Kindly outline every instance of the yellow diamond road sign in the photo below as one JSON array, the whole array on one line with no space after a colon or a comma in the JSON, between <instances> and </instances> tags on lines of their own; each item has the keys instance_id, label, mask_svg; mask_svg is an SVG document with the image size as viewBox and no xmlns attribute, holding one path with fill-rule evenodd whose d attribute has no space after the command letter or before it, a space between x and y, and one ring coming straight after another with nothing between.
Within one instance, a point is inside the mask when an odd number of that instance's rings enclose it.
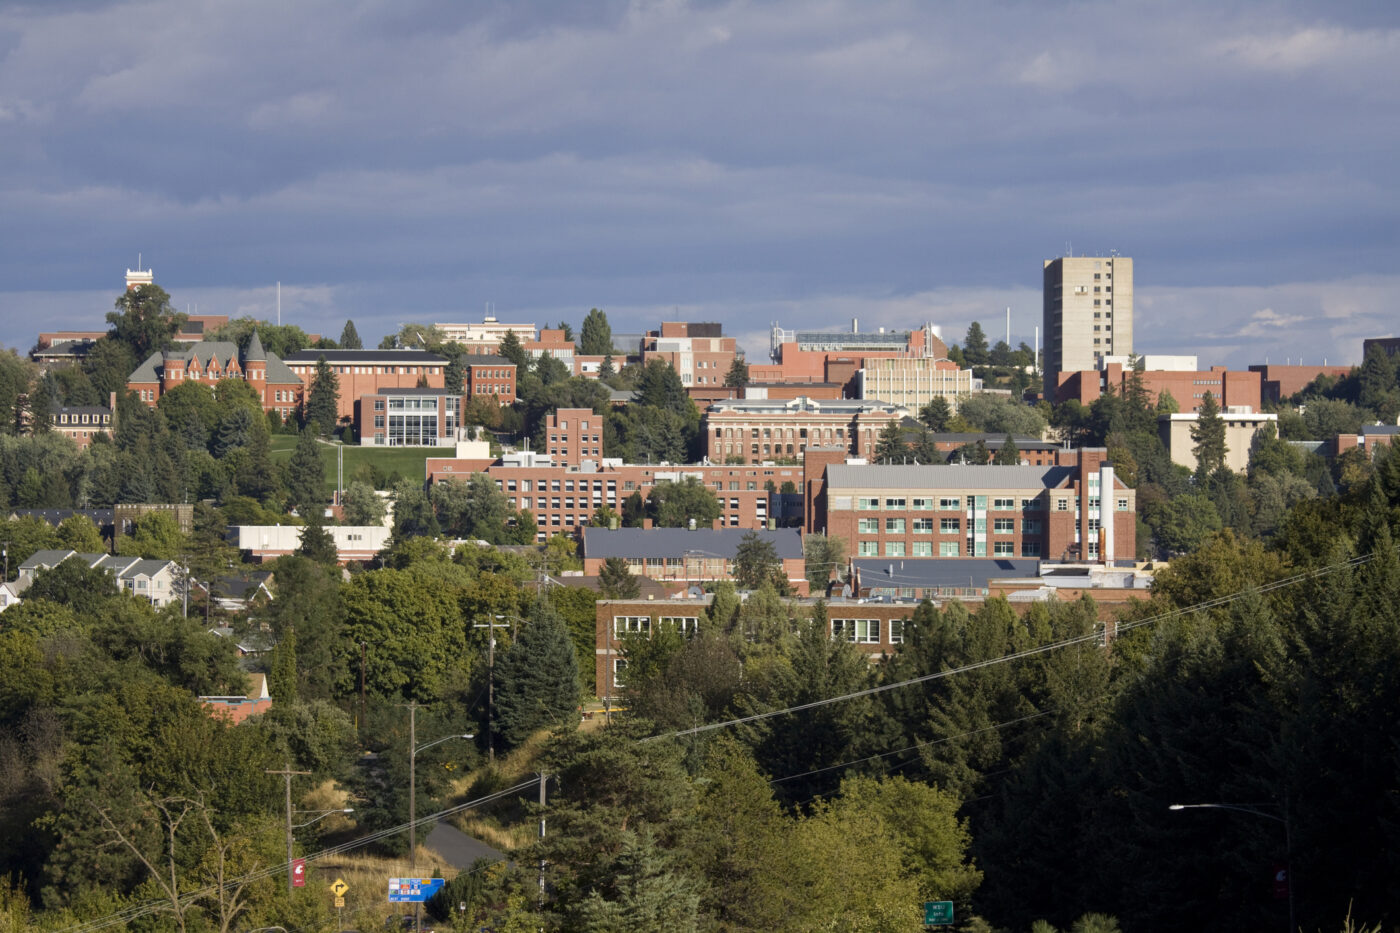
<instances>
[{"instance_id":1,"label":"yellow diamond road sign","mask_svg":"<svg viewBox=\"0 0 1400 933\"><path fill-rule=\"evenodd\" d=\"M333 894L338 898L342 897L348 890L348 884L341 879L337 878L329 887Z\"/></svg>"}]
</instances>

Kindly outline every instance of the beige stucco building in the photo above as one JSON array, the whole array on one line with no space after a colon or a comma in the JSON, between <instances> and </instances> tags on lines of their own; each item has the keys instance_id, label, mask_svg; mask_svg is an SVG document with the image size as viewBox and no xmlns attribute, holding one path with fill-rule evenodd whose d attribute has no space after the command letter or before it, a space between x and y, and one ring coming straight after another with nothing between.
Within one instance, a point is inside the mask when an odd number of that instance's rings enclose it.
<instances>
[{"instance_id":1,"label":"beige stucco building","mask_svg":"<svg viewBox=\"0 0 1400 933\"><path fill-rule=\"evenodd\" d=\"M857 372L859 398L878 400L916 412L936 397L946 398L952 412L957 412L959 397L980 390L981 381L973 379L972 371L960 369L956 363L945 359L917 358L898 358L872 359L864 360L864 367Z\"/></svg>"},{"instance_id":2,"label":"beige stucco building","mask_svg":"<svg viewBox=\"0 0 1400 933\"><path fill-rule=\"evenodd\" d=\"M1267 424L1277 425L1277 414L1257 412L1246 406L1226 408L1220 415L1225 424L1226 466L1237 473L1247 469L1254 436ZM1196 412L1158 415L1159 438L1168 449L1173 462L1194 470L1197 466L1191 433L1199 418Z\"/></svg>"},{"instance_id":3,"label":"beige stucco building","mask_svg":"<svg viewBox=\"0 0 1400 933\"><path fill-rule=\"evenodd\" d=\"M1064 257L1045 261L1043 271L1043 327L1045 343L1043 362L1046 398L1053 398L1057 382L1054 374L1063 371L1097 370L1103 357L1132 355L1133 349L1133 260L1127 257L1109 256L1105 257Z\"/></svg>"}]
</instances>

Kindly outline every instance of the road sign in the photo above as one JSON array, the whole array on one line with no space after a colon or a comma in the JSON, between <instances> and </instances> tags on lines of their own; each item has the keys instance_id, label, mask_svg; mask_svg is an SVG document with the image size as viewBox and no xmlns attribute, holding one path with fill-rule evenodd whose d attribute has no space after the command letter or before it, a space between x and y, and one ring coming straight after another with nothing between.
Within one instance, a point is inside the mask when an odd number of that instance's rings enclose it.
<instances>
[{"instance_id":1,"label":"road sign","mask_svg":"<svg viewBox=\"0 0 1400 933\"><path fill-rule=\"evenodd\" d=\"M337 895L334 899L333 906L337 908L343 908L345 905L345 898Z\"/></svg>"},{"instance_id":2,"label":"road sign","mask_svg":"<svg viewBox=\"0 0 1400 933\"><path fill-rule=\"evenodd\" d=\"M950 925L954 923L953 901L924 902L924 925Z\"/></svg>"},{"instance_id":3,"label":"road sign","mask_svg":"<svg viewBox=\"0 0 1400 933\"><path fill-rule=\"evenodd\" d=\"M306 866L305 859L295 859L292 863L292 883L294 887L304 887Z\"/></svg>"},{"instance_id":4,"label":"road sign","mask_svg":"<svg viewBox=\"0 0 1400 933\"><path fill-rule=\"evenodd\" d=\"M348 884L344 880L337 878L329 887L330 891L338 898L343 898L349 888Z\"/></svg>"},{"instance_id":5,"label":"road sign","mask_svg":"<svg viewBox=\"0 0 1400 933\"><path fill-rule=\"evenodd\" d=\"M443 878L390 878L388 886L388 902L427 902L445 883Z\"/></svg>"}]
</instances>

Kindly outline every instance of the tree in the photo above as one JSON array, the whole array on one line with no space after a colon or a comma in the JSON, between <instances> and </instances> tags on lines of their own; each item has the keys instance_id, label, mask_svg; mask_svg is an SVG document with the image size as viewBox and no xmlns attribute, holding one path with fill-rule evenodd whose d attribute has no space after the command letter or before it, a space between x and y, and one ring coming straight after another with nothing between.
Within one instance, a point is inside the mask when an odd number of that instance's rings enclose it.
<instances>
[{"instance_id":1,"label":"tree","mask_svg":"<svg viewBox=\"0 0 1400 933\"><path fill-rule=\"evenodd\" d=\"M465 388L465 355L459 352L446 351L448 356L448 363L444 370L444 386L449 392L462 393Z\"/></svg>"},{"instance_id":2,"label":"tree","mask_svg":"<svg viewBox=\"0 0 1400 933\"><path fill-rule=\"evenodd\" d=\"M742 388L748 385L750 379L748 366L744 359L736 355L726 375L723 383L726 387L737 388Z\"/></svg>"},{"instance_id":3,"label":"tree","mask_svg":"<svg viewBox=\"0 0 1400 933\"><path fill-rule=\"evenodd\" d=\"M330 565L337 563L338 555L336 546L332 537L325 527L321 507L308 509L306 516L307 521L302 530L298 547L295 553L322 564Z\"/></svg>"},{"instance_id":4,"label":"tree","mask_svg":"<svg viewBox=\"0 0 1400 933\"><path fill-rule=\"evenodd\" d=\"M564 382L571 377L569 366L561 360L548 353L543 353L534 360L533 370L535 375L539 378L541 385L546 387Z\"/></svg>"},{"instance_id":5,"label":"tree","mask_svg":"<svg viewBox=\"0 0 1400 933\"><path fill-rule=\"evenodd\" d=\"M919 432L911 449L911 455L916 462L923 465L931 465L945 462L944 456L938 449L933 434L926 425L921 425Z\"/></svg>"},{"instance_id":6,"label":"tree","mask_svg":"<svg viewBox=\"0 0 1400 933\"><path fill-rule=\"evenodd\" d=\"M339 391L338 378L324 355L320 355L318 359L303 414L303 424L322 436L330 435L334 430L338 421Z\"/></svg>"},{"instance_id":7,"label":"tree","mask_svg":"<svg viewBox=\"0 0 1400 933\"><path fill-rule=\"evenodd\" d=\"M1193 442L1193 451L1197 464L1196 473L1198 482L1224 466L1226 453L1225 428L1218 404L1212 393L1208 391L1203 395L1196 422L1191 429L1191 438Z\"/></svg>"},{"instance_id":8,"label":"tree","mask_svg":"<svg viewBox=\"0 0 1400 933\"><path fill-rule=\"evenodd\" d=\"M643 521L646 515L646 503L639 490L631 493L623 502L621 523L623 527L642 527Z\"/></svg>"},{"instance_id":9,"label":"tree","mask_svg":"<svg viewBox=\"0 0 1400 933\"><path fill-rule=\"evenodd\" d=\"M1016 465L1020 463L1019 451L1012 436L1008 433L993 459L993 463L999 465Z\"/></svg>"},{"instance_id":10,"label":"tree","mask_svg":"<svg viewBox=\"0 0 1400 933\"><path fill-rule=\"evenodd\" d=\"M93 521L85 515L76 514L63 519L57 527L56 532L60 545L82 553L101 553L107 551L107 545Z\"/></svg>"},{"instance_id":11,"label":"tree","mask_svg":"<svg viewBox=\"0 0 1400 933\"><path fill-rule=\"evenodd\" d=\"M165 511L152 511L137 517L130 536L122 535L117 542L117 553L126 556L138 556L148 559L175 560L184 548L184 538L175 519Z\"/></svg>"},{"instance_id":12,"label":"tree","mask_svg":"<svg viewBox=\"0 0 1400 933\"><path fill-rule=\"evenodd\" d=\"M935 433L945 432L952 417L952 410L946 398L940 395L934 397L919 410L919 420Z\"/></svg>"},{"instance_id":13,"label":"tree","mask_svg":"<svg viewBox=\"0 0 1400 933\"><path fill-rule=\"evenodd\" d=\"M908 447L905 443L902 424L897 416L888 422L878 437L873 456L875 462L881 464L901 464L907 460L909 454Z\"/></svg>"},{"instance_id":14,"label":"tree","mask_svg":"<svg viewBox=\"0 0 1400 933\"><path fill-rule=\"evenodd\" d=\"M788 590L788 582L773 542L765 539L751 530L743 536L736 550L733 562L733 579L740 588L752 590L757 589L765 583L771 583L782 595Z\"/></svg>"},{"instance_id":15,"label":"tree","mask_svg":"<svg viewBox=\"0 0 1400 933\"><path fill-rule=\"evenodd\" d=\"M377 525L382 524L386 514L386 503L367 482L352 481L346 488L342 498L344 520L347 525Z\"/></svg>"},{"instance_id":16,"label":"tree","mask_svg":"<svg viewBox=\"0 0 1400 933\"><path fill-rule=\"evenodd\" d=\"M348 318L345 324L339 342L340 349L355 350L363 349L363 344L353 321Z\"/></svg>"},{"instance_id":17,"label":"tree","mask_svg":"<svg viewBox=\"0 0 1400 933\"><path fill-rule=\"evenodd\" d=\"M604 596L609 599L637 599L640 594L640 585L635 575L631 573L626 560L620 557L607 557L599 571L599 587Z\"/></svg>"},{"instance_id":18,"label":"tree","mask_svg":"<svg viewBox=\"0 0 1400 933\"><path fill-rule=\"evenodd\" d=\"M989 361L989 349L987 339L979 322L973 321L968 328L962 349L966 364L970 367L987 365Z\"/></svg>"},{"instance_id":19,"label":"tree","mask_svg":"<svg viewBox=\"0 0 1400 933\"><path fill-rule=\"evenodd\" d=\"M170 302L170 295L157 285L145 284L125 291L115 302L115 310L107 313L106 318L110 326L108 337L126 346L137 360L145 360L152 352L169 349L177 332L187 319L185 315L174 310Z\"/></svg>"},{"instance_id":20,"label":"tree","mask_svg":"<svg viewBox=\"0 0 1400 933\"><path fill-rule=\"evenodd\" d=\"M584 355L596 356L600 355L609 356L613 349L611 328L605 313L599 309L592 308L582 322L580 334L580 352Z\"/></svg>"},{"instance_id":21,"label":"tree","mask_svg":"<svg viewBox=\"0 0 1400 933\"><path fill-rule=\"evenodd\" d=\"M661 358L652 358L643 369L637 383L636 403L674 413L685 413L694 412L694 406L678 374L670 364Z\"/></svg>"},{"instance_id":22,"label":"tree","mask_svg":"<svg viewBox=\"0 0 1400 933\"><path fill-rule=\"evenodd\" d=\"M839 580L843 577L843 569L845 545L844 539L823 534L808 534L803 537L804 571L811 595L825 595L829 583L833 575Z\"/></svg>"},{"instance_id":23,"label":"tree","mask_svg":"<svg viewBox=\"0 0 1400 933\"><path fill-rule=\"evenodd\" d=\"M297 509L300 514L306 515L316 510L327 501L325 471L318 442L313 429L309 426L301 432L286 471L286 486L288 493L288 505Z\"/></svg>"},{"instance_id":24,"label":"tree","mask_svg":"<svg viewBox=\"0 0 1400 933\"><path fill-rule=\"evenodd\" d=\"M517 373L524 374L529 366L529 356L518 337L514 331L508 331L505 336L501 339L498 350L499 355L517 366Z\"/></svg>"},{"instance_id":25,"label":"tree","mask_svg":"<svg viewBox=\"0 0 1400 933\"><path fill-rule=\"evenodd\" d=\"M1159 394L1156 404L1155 410L1157 414L1173 414L1178 413L1180 409L1179 404L1170 391L1164 388Z\"/></svg>"},{"instance_id":26,"label":"tree","mask_svg":"<svg viewBox=\"0 0 1400 933\"><path fill-rule=\"evenodd\" d=\"M522 627L516 640L497 662L493 730L511 747L517 747L539 728L577 725L578 718L579 691L577 658L569 633L561 618L548 602L541 600L531 610L528 624Z\"/></svg>"},{"instance_id":27,"label":"tree","mask_svg":"<svg viewBox=\"0 0 1400 933\"><path fill-rule=\"evenodd\" d=\"M721 508L713 491L695 476L686 476L679 482L664 481L654 485L646 500L647 511L656 527L686 528L693 522L696 528L711 528L721 514Z\"/></svg>"}]
</instances>

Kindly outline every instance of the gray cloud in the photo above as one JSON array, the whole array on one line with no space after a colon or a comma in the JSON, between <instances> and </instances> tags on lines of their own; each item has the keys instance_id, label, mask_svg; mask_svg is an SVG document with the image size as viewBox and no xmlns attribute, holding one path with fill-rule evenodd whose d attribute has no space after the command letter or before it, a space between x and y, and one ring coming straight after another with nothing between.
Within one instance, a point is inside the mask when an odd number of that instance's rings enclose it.
<instances>
[{"instance_id":1,"label":"gray cloud","mask_svg":"<svg viewBox=\"0 0 1400 933\"><path fill-rule=\"evenodd\" d=\"M974 317L996 334L1006 303L1016 309L1020 339L1031 340L1042 258L1114 248L1137 259L1140 344L1153 337L1181 352L1237 356L1298 341L1300 354L1325 345L1353 358L1362 327L1388 328L1399 206L1391 163L1400 132L1400 33L1389 4L1008 4L649 2L555 5L150 0L146 2L0 6L0 263L0 341L28 346L34 302L83 323L96 295L103 313L140 249L177 300L232 314L262 302L273 281L317 298L298 311L329 332L353 315L361 325L475 314L485 301L551 320L602 305L637 330L675 308L758 334L770 319L844 325L852 315L900 328L931 318L956 340ZM1152 314L1165 308L1178 325L1158 334Z\"/></svg>"}]
</instances>

